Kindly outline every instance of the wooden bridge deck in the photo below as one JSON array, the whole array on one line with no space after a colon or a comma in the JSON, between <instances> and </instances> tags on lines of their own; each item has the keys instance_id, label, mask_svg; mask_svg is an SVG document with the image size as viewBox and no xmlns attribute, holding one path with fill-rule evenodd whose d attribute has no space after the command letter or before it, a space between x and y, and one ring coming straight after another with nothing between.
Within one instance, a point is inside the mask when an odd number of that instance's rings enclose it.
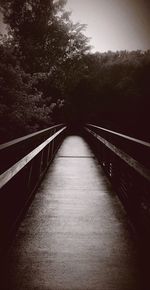
<instances>
[{"instance_id":1,"label":"wooden bridge deck","mask_svg":"<svg viewBox=\"0 0 150 290\"><path fill-rule=\"evenodd\" d=\"M95 159L90 149L86 143L81 137L73 135L66 138L59 150L25 217L21 224L14 241L9 252L3 275L0 289L19 290L90 290L135 290L139 289L139 282L138 255L132 232L125 213L117 197L113 192L110 185L101 168Z\"/></svg>"}]
</instances>

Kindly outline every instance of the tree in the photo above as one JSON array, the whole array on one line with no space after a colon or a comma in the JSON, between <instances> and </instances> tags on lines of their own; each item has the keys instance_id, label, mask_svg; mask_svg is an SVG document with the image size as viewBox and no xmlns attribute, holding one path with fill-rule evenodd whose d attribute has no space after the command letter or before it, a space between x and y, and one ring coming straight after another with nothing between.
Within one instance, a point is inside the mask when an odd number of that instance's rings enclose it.
<instances>
[{"instance_id":1,"label":"tree","mask_svg":"<svg viewBox=\"0 0 150 290\"><path fill-rule=\"evenodd\" d=\"M10 27L10 32L16 42L23 57L22 65L27 72L46 72L48 73L52 71L63 62L74 55L81 54L90 48L87 45L87 38L82 33L84 26L79 24L80 23L74 24L69 20L69 14L64 9L65 2L67 1L61 0L54 1L50 0L5 0L7 1L2 0L1 6L3 11L5 21Z\"/></svg>"},{"instance_id":2,"label":"tree","mask_svg":"<svg viewBox=\"0 0 150 290\"><path fill-rule=\"evenodd\" d=\"M0 69L2 77L0 83L2 92L1 109L1 118L3 121L3 131L7 131L11 121L15 128L12 132L15 137L26 132L29 132L42 127L52 124L52 116L56 123L61 118L58 116L62 114L64 103L63 99L67 90L68 82L72 64L79 63L79 59L89 50L88 40L83 34L84 25L74 24L69 20L69 13L64 10L65 1L61 0L57 1L47 0L2 0L0 6L9 30L6 41L2 38L1 43L2 54L4 55L2 65ZM7 76L10 81L6 82ZM10 107L11 97L12 99L12 104Z\"/></svg>"},{"instance_id":3,"label":"tree","mask_svg":"<svg viewBox=\"0 0 150 290\"><path fill-rule=\"evenodd\" d=\"M24 72L20 65L18 60L14 54L14 46L12 46L11 41L5 39L1 45L0 43L0 55L1 59L0 66L0 138L1 142L11 138L17 137L26 133L35 131L41 127L47 126L51 123L51 119L52 107L46 106L43 102L42 93L36 89L34 84L35 82L34 76Z\"/></svg>"}]
</instances>

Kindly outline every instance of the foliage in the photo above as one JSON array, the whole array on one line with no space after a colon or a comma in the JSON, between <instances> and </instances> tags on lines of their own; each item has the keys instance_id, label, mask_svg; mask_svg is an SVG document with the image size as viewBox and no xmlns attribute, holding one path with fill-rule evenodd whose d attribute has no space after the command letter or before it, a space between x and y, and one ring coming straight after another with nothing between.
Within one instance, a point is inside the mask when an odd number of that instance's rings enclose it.
<instances>
[{"instance_id":1,"label":"foliage","mask_svg":"<svg viewBox=\"0 0 150 290\"><path fill-rule=\"evenodd\" d=\"M69 13L64 10L64 6L66 1L62 0L57 1L47 0L37 0L33 1L29 0L2 0L0 4L1 10L3 14L5 22L8 26L8 35L0 40L0 55L1 59L0 70L0 110L1 124L0 129L1 135L1 141L16 137L29 132L51 125L54 121L58 122L62 113L65 81L67 72L64 68L66 63L69 63L72 58L79 58L89 49L88 40L82 33L84 26L79 24L73 24L69 18Z\"/></svg>"},{"instance_id":2,"label":"foliage","mask_svg":"<svg viewBox=\"0 0 150 290\"><path fill-rule=\"evenodd\" d=\"M1 0L0 6L6 22L8 26L8 35L0 40L0 55L1 59L0 68L0 114L1 122L0 131L2 136L1 141L16 137L49 126L53 123L62 122L71 122L75 123L92 122L133 135L143 138L148 138L149 113L150 79L150 51L124 51L100 53L90 53L90 47L88 43L88 39L83 33L86 26L78 23L73 24L70 18L70 14L65 11L65 0Z\"/></svg>"},{"instance_id":3,"label":"foliage","mask_svg":"<svg viewBox=\"0 0 150 290\"><path fill-rule=\"evenodd\" d=\"M73 120L73 122L92 122L106 126L110 128L126 132L130 135L132 134L137 136L140 138L149 138L149 126L150 88L149 84L150 82L150 51L138 51L126 52L128 51L110 52L104 53L98 53L85 55L82 60L82 74L80 65L76 70L75 73L78 77L76 78L77 82L74 82L75 86L70 87L69 97L67 97L68 102L67 113L71 112L68 117L68 118Z\"/></svg>"},{"instance_id":4,"label":"foliage","mask_svg":"<svg viewBox=\"0 0 150 290\"><path fill-rule=\"evenodd\" d=\"M74 24L69 20L69 14L64 9L65 1L39 0L32 1L30 0L6 0L1 3L5 20L10 26L10 31L14 38L23 56L22 63L25 71L31 72L48 72L54 70L59 65L67 59L75 55L81 54L88 49L87 42L87 38L81 33L85 26L78 24L80 23Z\"/></svg>"},{"instance_id":5,"label":"foliage","mask_svg":"<svg viewBox=\"0 0 150 290\"><path fill-rule=\"evenodd\" d=\"M1 59L0 68L0 121L1 127L0 132L2 141L11 138L13 138L31 131L38 129L43 126L47 126L51 120L50 114L52 111L51 107L46 107L43 101L43 97L41 92L36 89L34 84L35 82L34 76L24 72L19 63L17 58L14 55L14 47L8 45L8 43L4 43L0 45L0 55Z\"/></svg>"}]
</instances>

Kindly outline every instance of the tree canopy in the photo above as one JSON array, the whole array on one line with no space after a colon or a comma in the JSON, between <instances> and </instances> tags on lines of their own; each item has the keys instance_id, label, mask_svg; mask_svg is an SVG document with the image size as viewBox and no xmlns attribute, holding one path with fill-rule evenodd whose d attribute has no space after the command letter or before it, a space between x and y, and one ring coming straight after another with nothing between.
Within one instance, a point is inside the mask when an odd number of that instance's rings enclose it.
<instances>
[{"instance_id":1,"label":"tree canopy","mask_svg":"<svg viewBox=\"0 0 150 290\"><path fill-rule=\"evenodd\" d=\"M72 59L80 59L89 49L88 40L82 32L85 26L78 23L73 24L69 17L69 13L64 10L64 6L66 1L62 0L57 1L47 0L8 0L4 1L2 0L0 4L1 10L4 16L4 20L8 27L8 32L7 36L1 38L0 47L1 61L0 68L1 110L0 108L1 122L2 140L5 140L6 136L10 138L8 129L10 126L14 128L13 133L14 137L22 133L35 130L42 126L47 126L56 121L56 115L58 118L58 111L61 111L64 103L63 99L64 87L67 71L66 67L72 66Z\"/></svg>"},{"instance_id":2,"label":"tree canopy","mask_svg":"<svg viewBox=\"0 0 150 290\"><path fill-rule=\"evenodd\" d=\"M134 135L141 138L148 138L149 111L150 81L150 51L124 51L100 53L90 53L89 39L84 34L85 25L78 23L73 23L70 19L70 13L65 10L65 0L1 0L0 7L8 28L7 36L1 37L0 44L0 119L1 123L0 128L1 142L50 126L52 124L60 122L91 122Z\"/></svg>"}]
</instances>

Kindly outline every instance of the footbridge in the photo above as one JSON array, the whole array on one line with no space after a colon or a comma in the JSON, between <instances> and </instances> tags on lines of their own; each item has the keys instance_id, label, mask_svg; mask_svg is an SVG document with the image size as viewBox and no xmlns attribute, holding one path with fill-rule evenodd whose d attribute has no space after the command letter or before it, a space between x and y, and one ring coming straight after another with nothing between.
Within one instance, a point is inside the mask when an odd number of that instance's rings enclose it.
<instances>
[{"instance_id":1,"label":"footbridge","mask_svg":"<svg viewBox=\"0 0 150 290\"><path fill-rule=\"evenodd\" d=\"M20 138L4 144L0 145L0 182L1 192L0 215L0 247L1 265L0 289L17 290L136 290L145 290L150 289L149 276L148 270L149 266L148 251L150 238L150 153L150 143L101 127L91 124L86 124L79 130L73 130L66 125L61 124Z\"/></svg>"}]
</instances>

